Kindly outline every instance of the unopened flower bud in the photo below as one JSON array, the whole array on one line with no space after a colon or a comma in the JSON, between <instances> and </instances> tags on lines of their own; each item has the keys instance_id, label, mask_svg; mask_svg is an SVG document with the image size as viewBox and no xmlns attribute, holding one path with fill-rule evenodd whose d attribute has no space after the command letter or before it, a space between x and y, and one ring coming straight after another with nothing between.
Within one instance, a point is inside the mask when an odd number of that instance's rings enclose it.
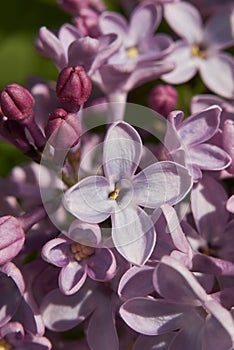
<instances>
[{"instance_id":1,"label":"unopened flower bud","mask_svg":"<svg viewBox=\"0 0 234 350\"><path fill-rule=\"evenodd\" d=\"M10 261L15 257L16 257L23 247L25 238L25 235L23 230L20 224L17 219L11 216L4 216L0 218L0 265L2 265Z\"/></svg>"},{"instance_id":2,"label":"unopened flower bud","mask_svg":"<svg viewBox=\"0 0 234 350\"><path fill-rule=\"evenodd\" d=\"M76 145L79 141L82 130L81 122L79 118L76 114L67 112L63 109L57 109L52 113L51 113L46 127L45 132L47 138L52 146L57 149L68 149Z\"/></svg>"},{"instance_id":3,"label":"unopened flower bud","mask_svg":"<svg viewBox=\"0 0 234 350\"><path fill-rule=\"evenodd\" d=\"M19 85L14 83L15 84L10 84L2 90L0 97L1 108L4 114L8 119L12 120L21 121L21 122L27 120L32 115L33 111L34 102L35 102L33 97L29 91L23 87Z\"/></svg>"},{"instance_id":4,"label":"unopened flower bud","mask_svg":"<svg viewBox=\"0 0 234 350\"><path fill-rule=\"evenodd\" d=\"M89 1L87 0L57 0L58 4L60 5L63 10L73 15L78 15L81 8L84 8L88 6Z\"/></svg>"},{"instance_id":5,"label":"unopened flower bud","mask_svg":"<svg viewBox=\"0 0 234 350\"><path fill-rule=\"evenodd\" d=\"M87 101L87 100L90 95L92 87L91 81L89 77L82 66L77 66L75 67L66 67L61 71L57 81L56 91L57 95L61 102L63 107L69 111L74 112L78 111L80 105Z\"/></svg>"},{"instance_id":6,"label":"unopened flower bud","mask_svg":"<svg viewBox=\"0 0 234 350\"><path fill-rule=\"evenodd\" d=\"M99 22L99 16L97 12L89 8L85 8L80 10L79 16L75 17L73 22L81 33L85 36L89 36L95 38L99 37L101 34L99 27L98 20Z\"/></svg>"},{"instance_id":7,"label":"unopened flower bud","mask_svg":"<svg viewBox=\"0 0 234 350\"><path fill-rule=\"evenodd\" d=\"M149 107L165 117L167 117L169 113L175 109L177 105L177 101L178 97L177 92L175 88L169 85L158 85L152 89L149 95L148 102Z\"/></svg>"}]
</instances>

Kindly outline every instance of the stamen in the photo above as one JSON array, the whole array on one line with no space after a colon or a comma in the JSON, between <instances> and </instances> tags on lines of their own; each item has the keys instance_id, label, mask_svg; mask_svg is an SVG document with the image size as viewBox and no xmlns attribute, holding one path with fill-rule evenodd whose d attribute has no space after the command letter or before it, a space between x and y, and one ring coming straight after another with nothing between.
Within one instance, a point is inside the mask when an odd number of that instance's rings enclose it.
<instances>
[{"instance_id":1,"label":"stamen","mask_svg":"<svg viewBox=\"0 0 234 350\"><path fill-rule=\"evenodd\" d=\"M126 49L126 54L128 58L134 58L139 56L139 51L137 47L130 47Z\"/></svg>"},{"instance_id":2,"label":"stamen","mask_svg":"<svg viewBox=\"0 0 234 350\"><path fill-rule=\"evenodd\" d=\"M108 197L109 198L113 200L116 200L118 197L120 190L117 188L109 194Z\"/></svg>"},{"instance_id":3,"label":"stamen","mask_svg":"<svg viewBox=\"0 0 234 350\"><path fill-rule=\"evenodd\" d=\"M4 338L0 340L0 350L12 350L13 348L11 344Z\"/></svg>"},{"instance_id":4,"label":"stamen","mask_svg":"<svg viewBox=\"0 0 234 350\"><path fill-rule=\"evenodd\" d=\"M206 55L205 51L201 50L198 45L194 44L196 45L193 45L192 50L192 56L195 57L205 58L206 56Z\"/></svg>"},{"instance_id":5,"label":"stamen","mask_svg":"<svg viewBox=\"0 0 234 350\"><path fill-rule=\"evenodd\" d=\"M79 262L85 258L86 258L94 254L95 250L94 248L89 246L83 245L80 243L79 243L76 242L71 245L71 250L76 260ZM0 349L1 350L1 347Z\"/></svg>"}]
</instances>

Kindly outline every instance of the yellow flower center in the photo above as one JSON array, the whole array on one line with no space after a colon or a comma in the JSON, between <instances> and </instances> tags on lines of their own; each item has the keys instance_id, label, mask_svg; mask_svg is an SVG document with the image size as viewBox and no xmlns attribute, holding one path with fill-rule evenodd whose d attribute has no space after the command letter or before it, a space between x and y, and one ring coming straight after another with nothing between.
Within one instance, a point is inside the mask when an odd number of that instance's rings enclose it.
<instances>
[{"instance_id":1,"label":"yellow flower center","mask_svg":"<svg viewBox=\"0 0 234 350\"><path fill-rule=\"evenodd\" d=\"M126 54L128 58L134 58L139 56L139 51L137 47L130 47L126 49Z\"/></svg>"},{"instance_id":2,"label":"yellow flower center","mask_svg":"<svg viewBox=\"0 0 234 350\"><path fill-rule=\"evenodd\" d=\"M74 255L75 259L79 262L85 258L86 258L94 254L95 250L93 247L84 245L80 243L76 242L71 245L71 250ZM0 349L1 350L1 347Z\"/></svg>"},{"instance_id":3,"label":"yellow flower center","mask_svg":"<svg viewBox=\"0 0 234 350\"><path fill-rule=\"evenodd\" d=\"M198 57L202 58L202 59L206 57L206 54L204 50L200 49L198 45L194 44L196 45L193 45L192 50L192 56L194 57Z\"/></svg>"},{"instance_id":4,"label":"yellow flower center","mask_svg":"<svg viewBox=\"0 0 234 350\"><path fill-rule=\"evenodd\" d=\"M11 344L4 338L0 340L0 350L11 350L13 349Z\"/></svg>"},{"instance_id":5,"label":"yellow flower center","mask_svg":"<svg viewBox=\"0 0 234 350\"><path fill-rule=\"evenodd\" d=\"M118 197L120 191L117 187L115 190L111 192L108 196L109 199L116 200Z\"/></svg>"}]
</instances>

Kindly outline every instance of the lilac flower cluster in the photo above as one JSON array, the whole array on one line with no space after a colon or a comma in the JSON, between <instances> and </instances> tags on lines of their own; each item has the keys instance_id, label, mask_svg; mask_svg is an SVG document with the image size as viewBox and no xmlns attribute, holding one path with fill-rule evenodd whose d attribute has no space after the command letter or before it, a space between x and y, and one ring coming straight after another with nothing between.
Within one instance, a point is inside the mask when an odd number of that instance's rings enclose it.
<instances>
[{"instance_id":1,"label":"lilac flower cluster","mask_svg":"<svg viewBox=\"0 0 234 350\"><path fill-rule=\"evenodd\" d=\"M168 0L119 1L126 16L109 10L101 0L57 0L58 5L72 16L72 24L64 23L56 34L46 27L40 27L35 43L37 52L53 61L58 70L57 82L43 82L39 79L26 88L14 83L2 88L0 95L0 132L1 140L12 144L28 157L28 163L13 167L7 178L0 178L0 292L0 350L60 350L64 349L95 350L234 350L234 139L234 63L231 48L234 42L234 8L231 0L212 6L205 0L199 10L192 1ZM192 90L196 79L200 79L201 94L194 93L188 107L184 101L184 110L191 109L190 117L177 109L180 85L185 84ZM144 96L145 107L140 106L133 93L138 88ZM129 120L128 105L133 103L135 108ZM147 125L149 112L152 124ZM93 127L89 126L88 119L93 120ZM100 114L106 118L102 124Z\"/></svg>"}]
</instances>

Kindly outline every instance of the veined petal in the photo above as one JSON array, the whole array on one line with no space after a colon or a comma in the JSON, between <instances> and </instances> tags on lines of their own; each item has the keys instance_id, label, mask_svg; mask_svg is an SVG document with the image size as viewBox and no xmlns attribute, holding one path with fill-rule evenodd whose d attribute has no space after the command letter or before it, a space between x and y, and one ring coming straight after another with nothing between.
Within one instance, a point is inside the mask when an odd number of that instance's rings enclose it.
<instances>
[{"instance_id":1,"label":"veined petal","mask_svg":"<svg viewBox=\"0 0 234 350\"><path fill-rule=\"evenodd\" d=\"M231 159L229 155L222 149L214 145L210 144L202 143L204 144L197 145L189 149L189 154L191 163L197 165L202 169L207 170L221 170L227 167L231 164Z\"/></svg>"},{"instance_id":2,"label":"veined petal","mask_svg":"<svg viewBox=\"0 0 234 350\"><path fill-rule=\"evenodd\" d=\"M148 215L139 207L128 206L124 210L120 210L114 213L112 217L112 234L113 242L116 248L123 257L130 262L137 265L143 265L147 261L151 254L153 250L156 240L156 236L153 223Z\"/></svg>"},{"instance_id":3,"label":"veined petal","mask_svg":"<svg viewBox=\"0 0 234 350\"><path fill-rule=\"evenodd\" d=\"M197 8L190 4L185 2L177 2L179 3L167 4L164 7L164 15L168 23L171 27L177 34L183 38L187 39L188 42L192 44L196 42L199 42L202 36L202 21L201 16Z\"/></svg>"},{"instance_id":4,"label":"veined petal","mask_svg":"<svg viewBox=\"0 0 234 350\"><path fill-rule=\"evenodd\" d=\"M110 127L108 131L104 142L103 153L103 166L105 174L109 179L111 183L115 183L122 179L129 179L133 175L137 168L142 154L142 143L139 135L135 129L132 126L125 122L117 122Z\"/></svg>"},{"instance_id":5,"label":"veined petal","mask_svg":"<svg viewBox=\"0 0 234 350\"><path fill-rule=\"evenodd\" d=\"M110 188L108 180L104 177L100 176L92 176L86 178L82 180L77 184L70 188L65 194L63 199L63 203L66 209L79 219L91 223L98 223L103 221L109 217L112 211L113 207L113 201L108 198L109 193L114 190Z\"/></svg>"},{"instance_id":6,"label":"veined petal","mask_svg":"<svg viewBox=\"0 0 234 350\"><path fill-rule=\"evenodd\" d=\"M208 57L203 60L199 60L199 70L202 78L207 87L211 90L217 94L222 96L226 98L234 98L234 59L230 54L226 53L219 53L214 56ZM222 74L219 73L222 72Z\"/></svg>"},{"instance_id":7,"label":"veined petal","mask_svg":"<svg viewBox=\"0 0 234 350\"><path fill-rule=\"evenodd\" d=\"M188 118L178 127L178 131L182 142L189 145L194 145L199 144L211 138L215 134L218 129L220 121L221 108L218 106L211 106L205 110L197 113Z\"/></svg>"},{"instance_id":8,"label":"veined petal","mask_svg":"<svg viewBox=\"0 0 234 350\"><path fill-rule=\"evenodd\" d=\"M188 170L184 167L176 163L168 161L163 161L151 165L144 169L138 174L134 177L133 182L133 186L134 196L136 201L138 205L144 206L150 208L157 208L166 203L173 205L177 203L183 199L189 191L192 185L192 180Z\"/></svg>"}]
</instances>

